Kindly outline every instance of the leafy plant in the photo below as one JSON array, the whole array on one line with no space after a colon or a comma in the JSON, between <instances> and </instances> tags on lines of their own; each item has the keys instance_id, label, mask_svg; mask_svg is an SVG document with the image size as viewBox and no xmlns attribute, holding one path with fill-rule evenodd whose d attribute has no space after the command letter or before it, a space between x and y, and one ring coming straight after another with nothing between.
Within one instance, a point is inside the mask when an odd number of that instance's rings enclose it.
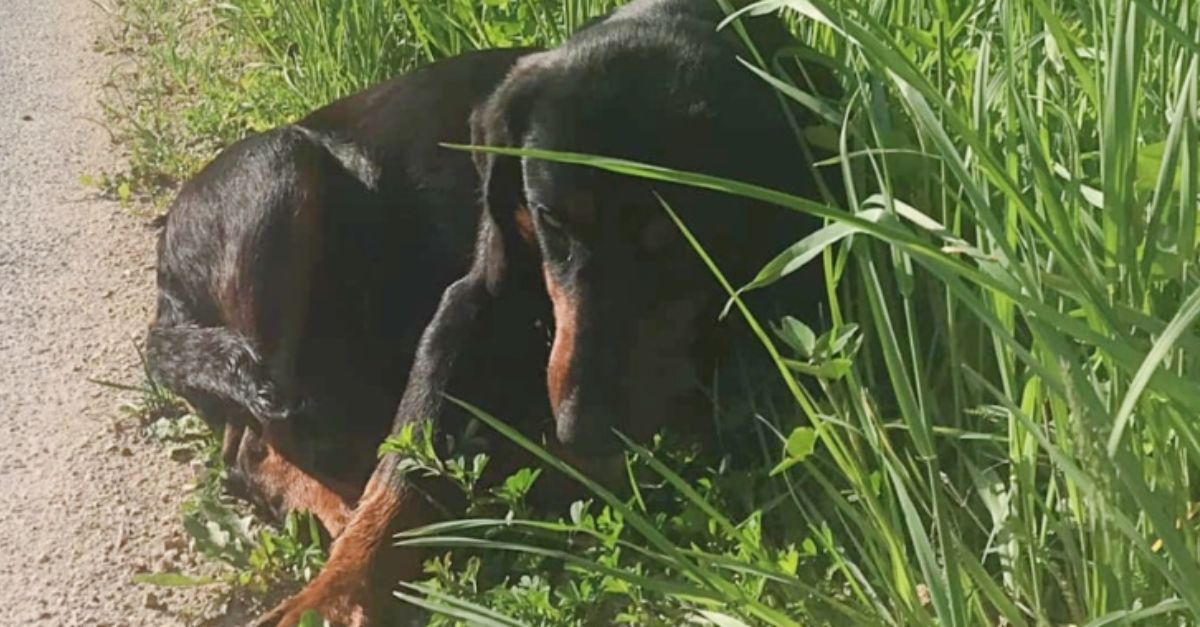
<instances>
[{"instance_id":1,"label":"leafy plant","mask_svg":"<svg viewBox=\"0 0 1200 627\"><path fill-rule=\"evenodd\" d=\"M428 1L398 0L232 0L216 3L199 0L119 0L117 30L105 45L114 51L135 51L128 63L118 65L103 100L114 135L129 152L128 168L86 175L86 183L129 204L139 200L161 207L180 183L233 141L295 120L332 101L411 70L421 64L480 48L553 45L586 21L620 4L615 0Z\"/></svg>"},{"instance_id":2,"label":"leafy plant","mask_svg":"<svg viewBox=\"0 0 1200 627\"><path fill-rule=\"evenodd\" d=\"M429 565L430 581L402 586L397 595L439 612L434 622L564 624L623 621L640 624L1192 624L1200 619L1200 493L1195 480L1200 444L1195 322L1200 310L1197 276L1197 76L1200 72L1200 5L1181 0L979 2L972 0L767 0L743 19L786 19L805 49L747 67L820 122L797 138L836 150L835 158L796 167L837 168L847 186L817 202L731 181L595 156L522 153L762 200L824 219L825 228L797 239L747 287L724 284L720 264L695 245L770 359L771 373L740 376L752 399L729 450L698 455L667 442L648 450L631 447L629 498L593 486L595 497L562 515L539 514L523 503L533 470L500 494L477 482L487 462L465 452L443 461L417 434L399 445L413 460L406 471L439 473L465 488L477 516L407 533L402 542L445 550ZM607 2L301 2L239 1L217 7L188 0L127 0L125 8L147 19L144 39L159 65L126 119L134 152L135 192L147 181L185 176L217 147L253 128L264 128L410 64L478 46L528 42L551 44ZM821 264L826 276L827 329L806 320L758 321L739 296L748 289L780 289L774 281L804 264ZM786 78L798 57L838 68L847 96L831 103ZM190 16L164 29L146 9L155 5ZM787 393L758 395L768 376ZM571 473L543 452L544 465ZM479 411L489 428L507 428Z\"/></svg>"},{"instance_id":3,"label":"leafy plant","mask_svg":"<svg viewBox=\"0 0 1200 627\"><path fill-rule=\"evenodd\" d=\"M596 156L514 150L494 152L573 163L628 175L698 186L774 203L854 231L818 242L829 286L828 303L834 329L858 325L863 342L845 374L802 385L784 349L804 359L816 350L815 333L785 320L775 338L756 320L698 241L691 240L774 360L795 404L765 418L763 429L781 439L783 486L759 507L789 509L832 565L784 577L781 597L752 597L704 565L722 563L712 551L640 585L647 588L701 583L735 619L748 623L824 622L815 604L789 605L788 599L829 576L836 592L817 597L844 622L898 624L1193 623L1200 615L1195 579L1200 563L1200 525L1196 524L1197 397L1191 327L1200 310L1200 287L1194 278L1197 163L1189 153L1196 123L1197 28L1191 4L1144 0L1096 5L1072 3L871 3L780 0L759 5L788 11L800 38L836 58L849 83L837 158L820 167L842 168L849 207L804 199L732 181ZM630 525L632 546L676 560L695 548L652 525ZM797 87L772 78L781 93L825 116ZM721 507L697 502L715 520L730 520ZM631 523L627 505L604 498ZM681 494L689 494L687 482L670 482Z\"/></svg>"}]
</instances>

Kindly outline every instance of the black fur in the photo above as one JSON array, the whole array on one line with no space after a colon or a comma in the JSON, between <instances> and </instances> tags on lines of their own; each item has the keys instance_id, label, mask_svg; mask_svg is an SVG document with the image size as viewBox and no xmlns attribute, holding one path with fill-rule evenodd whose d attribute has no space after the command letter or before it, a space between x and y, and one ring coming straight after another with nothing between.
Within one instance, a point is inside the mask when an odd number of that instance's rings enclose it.
<instances>
[{"instance_id":1,"label":"black fur","mask_svg":"<svg viewBox=\"0 0 1200 627\"><path fill-rule=\"evenodd\" d=\"M360 470L388 429L405 384L415 346L445 287L468 269L477 228L477 178L468 154L439 147L439 142L468 142L468 113L490 93L525 50L502 50L471 54L435 64L327 106L293 125L250 137L230 147L185 185L170 211L159 243L158 312L146 344L152 376L189 400L212 420L256 423L285 420L314 462L335 466L331 471ZM365 454L351 444L370 442Z\"/></svg>"},{"instance_id":2,"label":"black fur","mask_svg":"<svg viewBox=\"0 0 1200 627\"><path fill-rule=\"evenodd\" d=\"M420 341L392 427L394 433L415 424L451 434L462 415L446 396L460 397L538 436L588 470L603 469L617 447L612 428L643 438L672 418L688 433L703 430L705 411L693 404L697 385L711 370L726 331L716 320L724 293L660 208L655 192L667 200L736 282L746 280L780 249L804 236L814 225L790 213L714 193L604 174L594 170L540 161L475 154L478 176L455 173L481 186L483 206L469 269L447 288ZM775 93L736 60L751 55L732 32L715 32L723 14L712 0L636 0L606 19L594 21L556 50L523 56L489 97L471 115L471 143L603 154L749 181L814 197L817 190ZM425 502L432 485L413 486L418 477L397 472L399 457L391 453L380 461L323 572L307 587L266 616L260 625L294 625L305 610L315 609L335 621L356 622L377 613L391 583L420 574L421 552L405 548L383 560L392 532L436 520L441 511ZM775 20L750 20L749 31L768 57L789 39ZM802 305L819 300L825 288L812 275L799 279L811 292L797 296ZM491 469L510 456L493 452Z\"/></svg>"},{"instance_id":3,"label":"black fur","mask_svg":"<svg viewBox=\"0 0 1200 627\"><path fill-rule=\"evenodd\" d=\"M331 105L289 126L249 138L228 149L184 187L169 213L159 244L158 315L146 342L152 376L190 400L210 419L263 433L264 448L249 440L262 459L283 446L298 466L366 490L335 544L327 568L309 587L268 615L263 624L290 624L311 607L348 621L373 612L370 580L388 584L421 571L419 552L382 560L390 532L438 517L408 478L397 473L397 455L375 462L374 450L388 433L419 423L452 434L463 416L446 398L461 397L535 435L589 470L601 469L619 447L613 429L641 439L670 421L688 434L705 429L704 407L696 405L698 382L707 380L731 329L716 320L725 295L659 205L659 196L669 203L736 284L748 280L767 260L815 226L796 214L711 192L607 174L583 167L443 149L438 142L546 149L619 157L742 180L813 197L817 189L775 92L737 61L752 56L732 30L715 31L724 15L712 0L637 0L605 19L593 22L552 52L491 51L449 59ZM789 39L775 20L748 20L751 37L768 58ZM818 300L825 290L816 275L799 276L793 311ZM508 453L493 453L494 467L511 466Z\"/></svg>"},{"instance_id":4,"label":"black fur","mask_svg":"<svg viewBox=\"0 0 1200 627\"><path fill-rule=\"evenodd\" d=\"M614 427L637 436L667 419L635 406L680 410L679 398L643 399L657 393L635 378L639 360L656 349L634 327L676 302L692 298L703 303L679 324L687 330L666 351L680 354L672 365L689 361L701 381L720 344L716 312L722 296L719 287L672 226L667 243L650 255L639 250L635 240L642 227L666 218L653 193L662 194L736 282L748 279L770 257L814 228L810 220L722 195L606 175L580 167L477 154L486 209L470 272L447 292L419 348L409 385L396 417L395 430L412 421L451 416L444 394L468 399L499 416L555 422L558 439L583 457L605 456L615 449ZM736 61L751 56L733 31L715 32L724 13L709 0L640 0L586 27L557 49L524 57L472 120L475 144L540 148L614 156L744 180L812 197L817 192L773 90ZM579 303L575 347L568 373L571 398L552 409L546 401L546 385L529 382L546 376L548 352L512 332L535 327L552 310L543 276L549 272ZM545 226L573 194L592 196L597 226L587 234ZM789 39L775 20L747 21L755 45L768 54ZM516 214L532 206L537 241L525 241ZM503 372L506 384L478 385L480 368ZM496 315L505 320L501 339L482 331ZM824 291L812 273L806 279L815 303ZM537 395L517 401L510 391L535 388ZM382 466L377 478L400 481L390 475L391 460Z\"/></svg>"}]
</instances>

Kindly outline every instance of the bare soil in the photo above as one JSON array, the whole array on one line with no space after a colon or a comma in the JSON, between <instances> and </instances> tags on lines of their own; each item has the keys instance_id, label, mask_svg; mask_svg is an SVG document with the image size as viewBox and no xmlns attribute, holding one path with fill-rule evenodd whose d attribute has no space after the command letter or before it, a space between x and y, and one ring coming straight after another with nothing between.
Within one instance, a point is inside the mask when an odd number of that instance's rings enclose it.
<instances>
[{"instance_id":1,"label":"bare soil","mask_svg":"<svg viewBox=\"0 0 1200 627\"><path fill-rule=\"evenodd\" d=\"M97 379L137 384L141 377L135 347L152 315L154 230L114 202L100 199L80 183L80 175L112 166L117 150L103 126L97 98L114 60L95 51L97 39L108 26L103 8L86 0L3 0L0 4L0 625L193 625L223 612L219 591L211 589L167 590L133 583L136 572L194 570L195 563L180 525L180 506L194 483L193 469L170 460L163 448L140 437L135 420L117 409L130 395L90 382Z\"/></svg>"}]
</instances>

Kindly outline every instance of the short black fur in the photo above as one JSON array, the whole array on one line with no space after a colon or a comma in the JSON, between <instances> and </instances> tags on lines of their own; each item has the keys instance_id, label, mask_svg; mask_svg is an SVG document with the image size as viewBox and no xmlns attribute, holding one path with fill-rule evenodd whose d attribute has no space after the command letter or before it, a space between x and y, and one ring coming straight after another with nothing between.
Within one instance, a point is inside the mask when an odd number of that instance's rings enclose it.
<instances>
[{"instance_id":1,"label":"short black fur","mask_svg":"<svg viewBox=\"0 0 1200 627\"><path fill-rule=\"evenodd\" d=\"M291 125L247 138L230 147L185 185L169 212L159 242L157 317L146 341L148 361L153 377L191 402L209 419L256 425L285 419L303 450L292 451L304 461L361 483L399 402L417 342L445 287L469 268L478 219L476 170L467 154L442 148L439 143L469 141L468 114L491 92L525 50L502 50L471 54L441 62L337 102Z\"/></svg>"}]
</instances>

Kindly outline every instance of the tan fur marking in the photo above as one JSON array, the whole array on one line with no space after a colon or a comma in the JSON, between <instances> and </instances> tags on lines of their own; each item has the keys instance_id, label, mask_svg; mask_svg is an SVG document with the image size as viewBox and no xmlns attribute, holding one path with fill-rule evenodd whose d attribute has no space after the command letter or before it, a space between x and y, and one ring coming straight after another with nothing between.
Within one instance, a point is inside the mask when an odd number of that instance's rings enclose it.
<instances>
[{"instance_id":1,"label":"tan fur marking","mask_svg":"<svg viewBox=\"0 0 1200 627\"><path fill-rule=\"evenodd\" d=\"M273 446L268 443L265 457L257 464L251 479L260 493L270 501L277 501L283 510L289 512L310 511L335 539L341 534L350 518L352 510L352 497L343 494L295 465Z\"/></svg>"},{"instance_id":2,"label":"tan fur marking","mask_svg":"<svg viewBox=\"0 0 1200 627\"><path fill-rule=\"evenodd\" d=\"M548 267L544 267L544 278L549 296L552 302L556 329L547 370L547 379L549 398L553 410L557 412L567 393L572 359L575 348L577 326L577 302L557 282Z\"/></svg>"},{"instance_id":3,"label":"tan fur marking","mask_svg":"<svg viewBox=\"0 0 1200 627\"><path fill-rule=\"evenodd\" d=\"M515 216L515 220L517 231L520 237L530 245L536 245L537 241L536 232L533 220L532 214L526 205L518 206Z\"/></svg>"},{"instance_id":4,"label":"tan fur marking","mask_svg":"<svg viewBox=\"0 0 1200 627\"><path fill-rule=\"evenodd\" d=\"M388 598L387 592L397 580L411 581L421 574L422 554L413 550L381 560L394 530L412 528L432 521L421 518L421 507L410 498L406 499L384 480L373 477L367 486L352 519L344 532L333 545L329 561L317 578L296 595L281 604L257 623L258 627L296 625L306 611L313 610L333 623L355 627L366 625L380 599ZM401 519L404 500L415 507L410 508L411 520Z\"/></svg>"}]
</instances>

